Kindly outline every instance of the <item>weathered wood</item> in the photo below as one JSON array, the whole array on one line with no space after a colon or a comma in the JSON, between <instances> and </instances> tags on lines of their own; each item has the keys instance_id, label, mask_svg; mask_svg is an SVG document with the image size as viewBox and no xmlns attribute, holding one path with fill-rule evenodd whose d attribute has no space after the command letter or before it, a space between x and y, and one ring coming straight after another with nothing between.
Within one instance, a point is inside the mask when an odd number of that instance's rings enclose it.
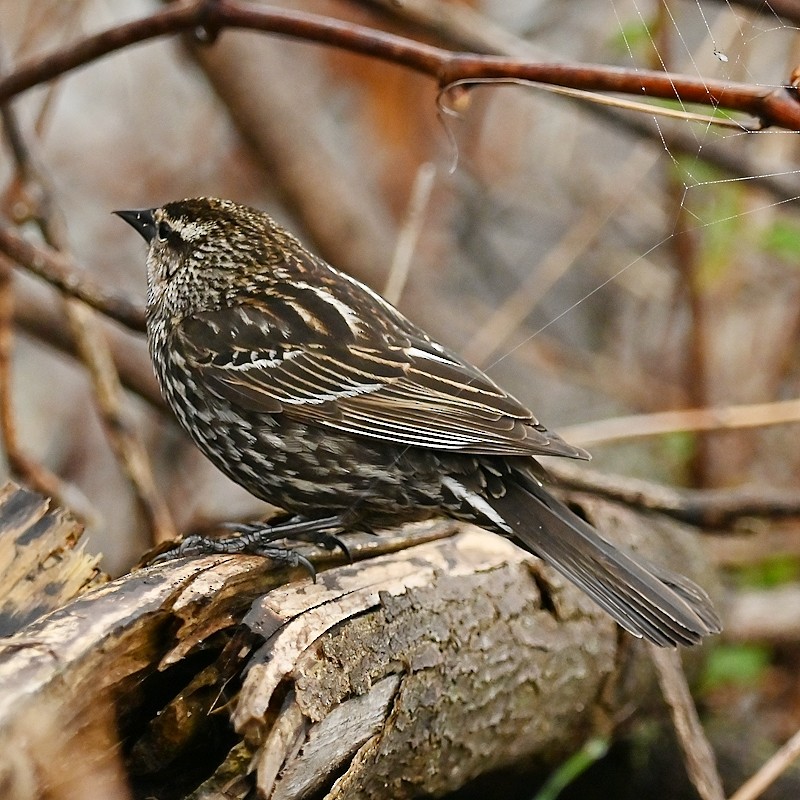
<instances>
[{"instance_id":1,"label":"weathered wood","mask_svg":"<svg viewBox=\"0 0 800 800\"><path fill-rule=\"evenodd\" d=\"M89 588L106 580L98 568L99 557L86 555L80 542L83 527L62 509L49 510L49 501L35 493L8 482L0 491L0 636L7 636L45 613L63 605Z\"/></svg>"},{"instance_id":2,"label":"weathered wood","mask_svg":"<svg viewBox=\"0 0 800 800\"><path fill-rule=\"evenodd\" d=\"M358 563L322 569L316 583L300 572L274 571L266 558L222 556L167 563L135 572L85 594L0 642L0 780L8 798L71 797L63 776L75 776L76 747L82 747L80 785L118 797L127 778L136 797L244 798L257 787L260 796L286 800L322 796L329 798L405 797L446 792L489 770L524 762L552 763L596 730L610 730L620 708L627 714L653 683L643 649L571 585L505 540L453 522L431 522L375 537L363 535L348 539ZM660 543L661 552L640 548L660 561L690 565L695 578L703 559L697 541L672 523L585 498L580 503L589 518L629 545ZM26 745L32 712L45 721L47 747ZM303 553L324 563L332 556L305 546ZM126 748L114 748L113 721Z\"/></svg>"},{"instance_id":3,"label":"weathered wood","mask_svg":"<svg viewBox=\"0 0 800 800\"><path fill-rule=\"evenodd\" d=\"M291 686L291 699L281 714L301 712L299 739L289 743L276 771L275 752L265 745L257 751L258 782L266 797L302 798L290 782L306 758L305 744L341 703L364 694L391 675L400 679L376 734L324 766L327 781L334 784L330 797L399 797L453 790L473 776L535 754L544 759L568 748L588 721L581 712L590 706L615 666L616 639L612 624L584 599L546 576L536 580L522 551L481 532L466 532L453 539L416 548L412 558L362 566L332 586L312 587L312 611L296 608L297 595L264 598L249 615L265 610L287 620L258 653L245 681L234 719L238 728L255 741L280 687Z\"/></svg>"}]
</instances>

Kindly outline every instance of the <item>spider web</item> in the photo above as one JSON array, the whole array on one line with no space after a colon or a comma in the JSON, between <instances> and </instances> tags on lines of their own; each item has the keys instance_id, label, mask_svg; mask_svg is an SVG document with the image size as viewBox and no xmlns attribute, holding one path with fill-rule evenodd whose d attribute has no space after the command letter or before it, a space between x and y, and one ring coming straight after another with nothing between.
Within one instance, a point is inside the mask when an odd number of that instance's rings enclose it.
<instances>
[{"instance_id":1,"label":"spider web","mask_svg":"<svg viewBox=\"0 0 800 800\"><path fill-rule=\"evenodd\" d=\"M797 330L797 264L800 229L793 204L800 195L795 133L781 130L752 130L755 121L742 115L682 103L677 87L674 107L689 114L703 111L735 126L626 113L647 134L623 151L587 125L587 135L559 132L552 153L571 147L582 168L572 189L573 208L559 209L561 218L575 213L597 217L596 236L586 235L545 279L522 278L466 347L466 352L506 382L526 362L542 363L529 351L544 348L556 362L575 365L575 352L562 344L566 339L585 355L577 359L587 381L601 387L607 399L594 406L596 418L635 411L746 405L796 397L798 389L793 338ZM786 86L793 69L798 28L780 18L766 2L757 10L728 2L675 1L664 3L611 0L583 9L601 29L596 46L586 48L575 57L643 71L656 69L706 80L738 82L775 90ZM712 484L777 472L768 463L781 434L770 430L742 437L663 438L650 448L659 461L668 442L695 449L696 478ZM553 49L559 24L580 26L573 11L561 6L562 16L543 23L533 38ZM558 220L539 237L550 243L533 257L541 267L573 232L550 235ZM589 441L603 441L603 433L584 426L567 430ZM625 471L629 452L609 464ZM522 310L532 313L521 326Z\"/></svg>"}]
</instances>

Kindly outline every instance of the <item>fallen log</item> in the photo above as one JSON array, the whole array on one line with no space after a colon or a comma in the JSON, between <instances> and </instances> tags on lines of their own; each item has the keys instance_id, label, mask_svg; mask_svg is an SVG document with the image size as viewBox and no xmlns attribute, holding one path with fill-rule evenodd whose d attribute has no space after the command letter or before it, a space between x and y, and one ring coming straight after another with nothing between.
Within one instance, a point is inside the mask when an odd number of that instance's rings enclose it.
<instances>
[{"instance_id":1,"label":"fallen log","mask_svg":"<svg viewBox=\"0 0 800 800\"><path fill-rule=\"evenodd\" d=\"M86 562L86 581L71 581L75 597L67 603L63 593L40 616L0 641L0 785L9 800L82 797L239 798L254 796L279 799L404 797L451 792L478 775L514 764L552 765L597 732L608 733L653 691L654 682L644 646L620 631L602 611L552 571L502 538L450 521L434 521L372 536L351 533L347 540L355 563L343 564L338 556L303 544L299 549L320 568L316 582L300 571L288 571L256 556L218 556L176 561L145 568L100 586L95 563ZM616 540L708 583L699 541L685 528L658 516L643 516L606 502L575 496L586 517ZM24 560L43 537L25 536L19 514L10 526L0 503L0 554L9 535ZM63 552L77 553L74 524L60 511L38 517L32 527L70 530ZM2 583L3 618L21 595L20 569L17 584ZM47 584L38 583L32 594L47 595Z\"/></svg>"}]
</instances>

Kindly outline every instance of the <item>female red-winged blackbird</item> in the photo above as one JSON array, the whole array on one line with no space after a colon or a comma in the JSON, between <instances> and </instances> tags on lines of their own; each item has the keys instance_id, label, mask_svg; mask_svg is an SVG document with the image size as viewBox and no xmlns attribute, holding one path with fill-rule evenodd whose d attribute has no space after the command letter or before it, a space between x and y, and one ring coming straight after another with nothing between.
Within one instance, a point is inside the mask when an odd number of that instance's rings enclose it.
<instances>
[{"instance_id":1,"label":"female red-winged blackbird","mask_svg":"<svg viewBox=\"0 0 800 800\"><path fill-rule=\"evenodd\" d=\"M286 558L287 550L267 546L278 537L311 533L330 540L340 530L445 515L472 522L510 539L547 562L582 589L628 631L660 645L693 644L721 627L706 592L685 578L618 550L544 489L535 455L588 456L542 426L528 409L477 369L431 338L370 289L315 256L264 213L226 200L201 198L169 203L158 209L116 212L149 242L147 324L150 351L162 392L183 426L208 458L224 473L258 497L299 516L284 526L243 526L240 537L212 540L189 537L179 553L245 551Z\"/></svg>"}]
</instances>

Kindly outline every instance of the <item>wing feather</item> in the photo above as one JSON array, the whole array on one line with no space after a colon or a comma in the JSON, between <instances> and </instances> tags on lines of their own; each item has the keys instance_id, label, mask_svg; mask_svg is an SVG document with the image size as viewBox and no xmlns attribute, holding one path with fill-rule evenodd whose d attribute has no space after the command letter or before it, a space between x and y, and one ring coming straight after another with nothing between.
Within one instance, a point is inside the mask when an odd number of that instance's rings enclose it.
<instances>
[{"instance_id":1,"label":"wing feather","mask_svg":"<svg viewBox=\"0 0 800 800\"><path fill-rule=\"evenodd\" d=\"M278 320L278 303L262 314L258 305L249 306L245 313L235 306L197 315L177 325L172 334L181 338L180 351L189 354L187 363L201 381L222 397L251 411L268 414L282 413L293 419L350 434L399 444L475 454L587 456L544 428L529 410L483 373L430 339L402 317L403 327L386 328L386 315L381 318L385 328L369 337L321 341Z\"/></svg>"}]
</instances>

